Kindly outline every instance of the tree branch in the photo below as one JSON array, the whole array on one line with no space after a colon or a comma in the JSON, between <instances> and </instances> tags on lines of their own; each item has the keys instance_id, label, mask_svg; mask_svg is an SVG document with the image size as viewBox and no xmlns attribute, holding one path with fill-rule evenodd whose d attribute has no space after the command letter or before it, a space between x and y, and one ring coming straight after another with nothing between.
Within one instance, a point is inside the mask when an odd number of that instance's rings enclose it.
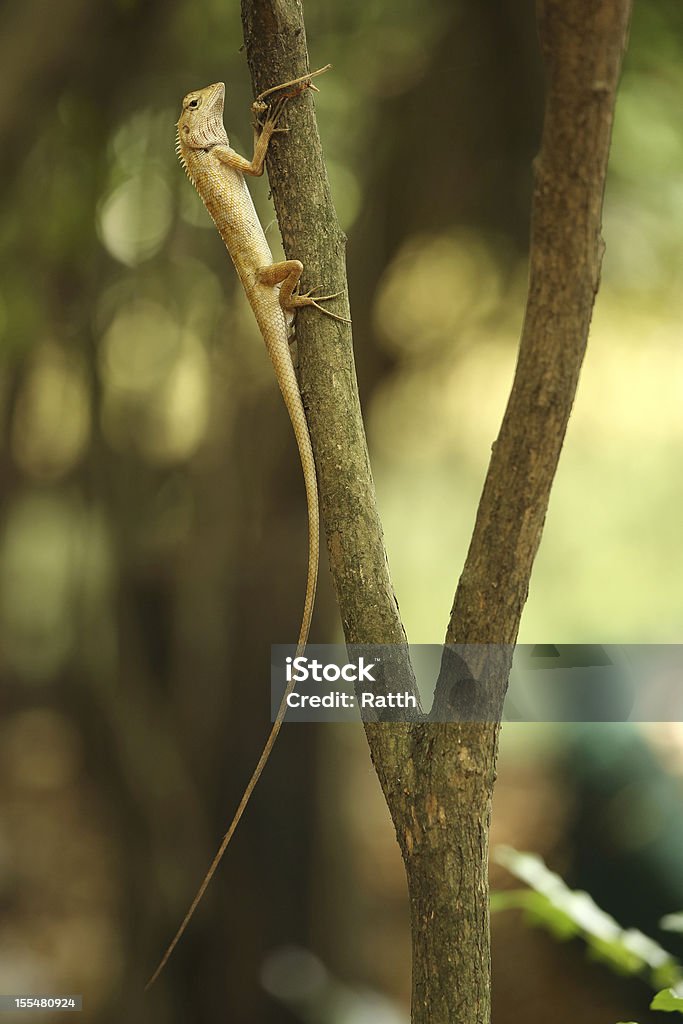
<instances>
[{"instance_id":1,"label":"tree branch","mask_svg":"<svg viewBox=\"0 0 683 1024\"><path fill-rule=\"evenodd\" d=\"M629 23L631 0L538 0L538 26L547 79L546 105L541 147L533 168L535 180L532 210L528 300L514 382L499 436L495 443L466 562L458 587L447 633L447 642L514 644L542 531L555 473L577 387L599 278L604 246L601 235L601 217L616 94Z\"/></svg>"},{"instance_id":2,"label":"tree branch","mask_svg":"<svg viewBox=\"0 0 683 1024\"><path fill-rule=\"evenodd\" d=\"M602 258L601 215L616 94L630 18L631 0L538 0L539 30L547 77L546 107L541 147L535 166L528 300L516 372L506 413L493 451L467 559L457 588L446 637L448 643L510 645L502 651L501 672L487 672L486 681L496 691L486 696L499 712L506 688L509 665L585 351ZM417 733L412 762L415 768L411 805L404 808L405 838L403 843L412 909L414 1024L486 1024L490 1017L490 968L487 859L490 814L499 730L496 714L488 721L446 725L427 724ZM453 661L445 652L431 716L439 721L463 703L463 684L453 680Z\"/></svg>"}]
</instances>

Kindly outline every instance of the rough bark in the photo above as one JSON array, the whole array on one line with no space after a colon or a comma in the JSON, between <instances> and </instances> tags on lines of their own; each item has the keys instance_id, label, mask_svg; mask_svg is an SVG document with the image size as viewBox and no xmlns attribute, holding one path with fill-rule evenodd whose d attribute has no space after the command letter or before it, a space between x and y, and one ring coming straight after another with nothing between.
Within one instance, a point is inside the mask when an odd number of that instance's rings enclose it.
<instances>
[{"instance_id":1,"label":"rough bark","mask_svg":"<svg viewBox=\"0 0 683 1024\"><path fill-rule=\"evenodd\" d=\"M514 644L584 354L602 258L601 215L615 98L630 16L631 0L538 0L539 33L548 82L542 143L535 167L528 301L516 373L500 434L494 446L469 552L456 592L446 636L447 642ZM490 968L487 865L489 821L498 736L496 720L450 724L437 721L462 703L463 688L455 686L445 657L429 722L366 725L371 754L391 812L406 866L411 904L413 951L413 1024L483 1024L490 1019ZM405 638L387 567L359 405L350 330L311 311L301 312L297 323L301 378L316 458L329 556L347 642L404 645ZM326 290L339 290L345 281L344 238L338 227L324 167L310 94L290 106L287 118L292 131L272 150L268 170L287 255L304 260L307 285L324 284ZM256 92L307 71L308 62L301 4L296 0L242 0L247 53ZM503 698L506 674L502 672L494 704ZM400 667L409 683L411 666L402 654Z\"/></svg>"}]
</instances>

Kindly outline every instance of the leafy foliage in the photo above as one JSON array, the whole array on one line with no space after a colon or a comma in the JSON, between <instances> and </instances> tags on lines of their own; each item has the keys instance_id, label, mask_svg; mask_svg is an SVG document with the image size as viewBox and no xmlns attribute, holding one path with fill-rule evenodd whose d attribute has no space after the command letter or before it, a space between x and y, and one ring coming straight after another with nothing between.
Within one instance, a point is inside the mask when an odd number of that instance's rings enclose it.
<instances>
[{"instance_id":1,"label":"leafy foliage","mask_svg":"<svg viewBox=\"0 0 683 1024\"><path fill-rule=\"evenodd\" d=\"M606 964L617 973L644 977L655 989L677 985L683 981L683 968L677 960L654 940L637 929L623 929L617 921L599 907L588 893L571 889L560 876L549 870L540 856L517 851L509 847L498 847L494 858L527 885L529 889L495 892L490 899L492 912L514 907L522 909L530 923L546 928L557 939L581 938L587 944L589 955Z\"/></svg>"},{"instance_id":2,"label":"leafy foliage","mask_svg":"<svg viewBox=\"0 0 683 1024\"><path fill-rule=\"evenodd\" d=\"M570 888L559 875L549 870L540 856L501 846L495 851L495 859L514 875L528 885L529 889L491 892L491 911L513 908L522 909L530 923L544 927L557 939L565 940L577 937L585 940L590 954L619 973L642 976L654 987L667 986L656 993L650 1005L653 1010L683 1013L683 967L672 955L652 939L636 929L624 929L609 915L599 907L588 893ZM665 916L660 923L663 929L674 932L683 932L683 912ZM632 1021L618 1024L637 1024Z\"/></svg>"}]
</instances>

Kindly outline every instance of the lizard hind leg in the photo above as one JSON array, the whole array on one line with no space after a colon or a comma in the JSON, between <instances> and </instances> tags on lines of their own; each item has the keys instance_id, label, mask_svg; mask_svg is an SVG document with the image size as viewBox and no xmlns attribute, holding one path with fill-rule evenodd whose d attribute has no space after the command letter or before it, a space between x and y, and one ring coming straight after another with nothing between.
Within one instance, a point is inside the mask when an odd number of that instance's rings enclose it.
<instances>
[{"instance_id":1,"label":"lizard hind leg","mask_svg":"<svg viewBox=\"0 0 683 1024\"><path fill-rule=\"evenodd\" d=\"M319 302L336 298L344 293L342 292L320 296L314 298L312 294L317 288L302 294L298 292L299 283L303 269L303 264L298 260L287 260L259 269L258 276L260 283L272 286L280 286L279 300L284 312L290 313L298 308L312 306L334 319L344 323L351 323L349 319L334 313L320 305Z\"/></svg>"}]
</instances>

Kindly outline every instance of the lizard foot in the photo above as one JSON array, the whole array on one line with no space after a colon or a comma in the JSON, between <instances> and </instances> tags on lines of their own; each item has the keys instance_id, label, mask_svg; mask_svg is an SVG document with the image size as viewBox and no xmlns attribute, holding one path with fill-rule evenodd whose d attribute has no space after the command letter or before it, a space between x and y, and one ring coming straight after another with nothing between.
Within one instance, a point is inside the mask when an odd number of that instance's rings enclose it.
<instances>
[{"instance_id":1,"label":"lizard foot","mask_svg":"<svg viewBox=\"0 0 683 1024\"><path fill-rule=\"evenodd\" d=\"M272 103L266 103L260 100L255 101L252 105L252 113L254 117L256 126L262 130L269 124L271 135L280 132L287 132L291 129L287 127L279 127L278 123L290 97L286 95L279 97Z\"/></svg>"},{"instance_id":2,"label":"lizard foot","mask_svg":"<svg viewBox=\"0 0 683 1024\"><path fill-rule=\"evenodd\" d=\"M350 324L352 321L348 318L335 314L318 303L336 298L344 294L344 291L326 295L319 295L314 298L313 293L317 291L316 287L305 293L297 293L292 296L291 306L294 308L308 306L313 306L323 313L338 321Z\"/></svg>"}]
</instances>

